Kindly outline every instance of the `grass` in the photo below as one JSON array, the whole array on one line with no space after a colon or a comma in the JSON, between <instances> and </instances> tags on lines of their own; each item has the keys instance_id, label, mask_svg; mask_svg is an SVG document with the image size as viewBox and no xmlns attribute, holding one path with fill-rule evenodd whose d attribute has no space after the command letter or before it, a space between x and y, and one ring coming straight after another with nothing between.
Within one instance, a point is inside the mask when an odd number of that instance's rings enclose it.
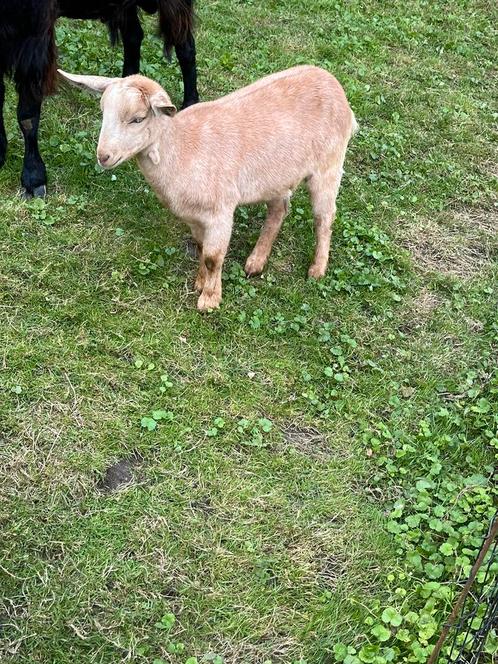
<instances>
[{"instance_id":1,"label":"grass","mask_svg":"<svg viewBox=\"0 0 498 664\"><path fill-rule=\"evenodd\" d=\"M149 662L184 662L188 656L228 662L330 662L336 641L360 642L368 606L389 596L386 576L398 566L399 550L386 526L386 506L396 495L396 485L376 483L375 450L365 446L364 435L383 423L406 436L457 394L467 379L484 390L491 382L496 339L496 146L491 137L496 80L492 62L498 16L493 3L480 0L438 3L413 0L403 3L272 0L198 2L199 89L204 100L217 97L270 72L304 62L325 66L341 80L362 128L348 154L328 277L319 285L304 279L314 245L308 196L299 189L264 277L248 282L240 269L256 238L264 210L258 207L240 210L225 271L223 308L205 317L195 312L194 267L185 230L163 211L132 163L111 174L96 169L94 154L101 116L95 99L68 89L46 102L40 141L50 177L48 201L22 202L16 197L22 153L10 90L5 112L10 144L8 159L0 174L0 342L2 530L0 650L4 663ZM111 51L102 25L61 21L58 34L61 66L69 72L119 74L121 54ZM181 99L178 68L163 61L159 42L149 35L143 50L144 73L160 80L177 103ZM483 469L493 457L481 439L444 460L449 474L462 465ZM171 612L177 617L169 639L159 621ZM154 431L140 426L159 409ZM185 644L177 654L168 651L172 642Z\"/></svg>"}]
</instances>

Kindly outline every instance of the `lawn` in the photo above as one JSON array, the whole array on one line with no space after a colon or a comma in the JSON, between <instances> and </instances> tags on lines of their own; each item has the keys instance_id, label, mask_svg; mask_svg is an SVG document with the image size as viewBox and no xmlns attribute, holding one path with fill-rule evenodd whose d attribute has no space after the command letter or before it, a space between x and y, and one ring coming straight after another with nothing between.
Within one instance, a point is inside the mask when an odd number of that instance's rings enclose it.
<instances>
[{"instance_id":1,"label":"lawn","mask_svg":"<svg viewBox=\"0 0 498 664\"><path fill-rule=\"evenodd\" d=\"M311 212L306 190L298 190L264 276L247 281L241 269L262 224L264 207L240 208L224 274L224 300L220 311L201 316L195 309L195 263L187 229L163 210L132 163L108 173L96 168L95 149L101 122L97 99L67 88L45 103L40 145L49 170L49 198L25 203L17 196L22 154L11 85L4 113L10 142L7 163L0 173L0 427L2 552L0 558L0 660L6 664L151 662L232 664L358 662L425 662L458 588L476 554L497 498L492 476L497 442L498 384L496 379L498 240L496 145L494 139L498 10L492 1L405 2L306 0L199 0L197 37L200 93L204 100L215 98L264 75L296 64L313 63L329 69L342 82L361 128L349 147L327 277L318 283L305 279L313 248ZM61 67L73 73L119 74L122 52L110 50L103 25L62 20L57 28ZM149 18L142 72L159 80L178 104L182 99L177 63L166 64Z\"/></svg>"}]
</instances>

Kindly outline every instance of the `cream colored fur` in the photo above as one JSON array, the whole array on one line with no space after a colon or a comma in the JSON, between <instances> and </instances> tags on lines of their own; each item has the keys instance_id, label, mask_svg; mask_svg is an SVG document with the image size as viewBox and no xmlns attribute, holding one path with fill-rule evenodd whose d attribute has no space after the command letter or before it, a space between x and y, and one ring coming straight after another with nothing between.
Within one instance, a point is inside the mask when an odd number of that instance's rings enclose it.
<instances>
[{"instance_id":1,"label":"cream colored fur","mask_svg":"<svg viewBox=\"0 0 498 664\"><path fill-rule=\"evenodd\" d=\"M195 286L200 293L198 308L202 311L218 307L221 301L221 270L230 239L235 208L239 205L260 202L268 202L268 215L260 236L246 263L246 273L253 276L263 270L287 210L290 196L301 181L306 181L310 192L315 220L316 244L314 260L309 269L309 277L320 278L325 274L328 264L331 230L348 141L356 129L356 122L341 86L328 72L314 66L299 66L270 76L215 101L194 105L178 114L166 92L155 82L138 75L117 79L59 73L73 84L102 94L103 121L98 146L98 160L104 168L111 168L134 156L140 169L161 201L189 225L200 250L200 266Z\"/></svg>"}]
</instances>

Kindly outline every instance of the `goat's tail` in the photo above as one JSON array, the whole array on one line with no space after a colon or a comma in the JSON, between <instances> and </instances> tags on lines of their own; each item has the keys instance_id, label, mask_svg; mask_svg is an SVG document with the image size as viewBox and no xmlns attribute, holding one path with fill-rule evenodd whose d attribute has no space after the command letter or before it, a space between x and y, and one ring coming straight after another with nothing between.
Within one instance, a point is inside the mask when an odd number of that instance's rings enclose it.
<instances>
[{"instance_id":1,"label":"goat's tail","mask_svg":"<svg viewBox=\"0 0 498 664\"><path fill-rule=\"evenodd\" d=\"M55 19L51 24L47 37L47 54L44 85L43 88L43 95L49 95L54 94L56 91L58 77L57 70L57 50L55 38Z\"/></svg>"},{"instance_id":2,"label":"goat's tail","mask_svg":"<svg viewBox=\"0 0 498 664\"><path fill-rule=\"evenodd\" d=\"M160 33L164 41L165 54L169 56L173 47L183 43L190 37L194 29L195 17L193 5L195 0L158 0L159 18L159 25Z\"/></svg>"},{"instance_id":3,"label":"goat's tail","mask_svg":"<svg viewBox=\"0 0 498 664\"><path fill-rule=\"evenodd\" d=\"M353 112L352 114L352 120L351 137L355 135L359 130L359 126L355 116Z\"/></svg>"}]
</instances>

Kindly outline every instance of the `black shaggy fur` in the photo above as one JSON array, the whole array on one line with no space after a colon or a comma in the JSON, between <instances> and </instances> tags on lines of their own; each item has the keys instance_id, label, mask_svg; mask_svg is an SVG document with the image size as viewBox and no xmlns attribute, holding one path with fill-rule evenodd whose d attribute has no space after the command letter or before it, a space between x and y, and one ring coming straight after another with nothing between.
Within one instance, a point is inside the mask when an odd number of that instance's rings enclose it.
<instances>
[{"instance_id":1,"label":"black shaggy fur","mask_svg":"<svg viewBox=\"0 0 498 664\"><path fill-rule=\"evenodd\" d=\"M144 35L139 18L140 10L159 15L159 31L163 39L165 55L169 57L174 47L181 68L184 82L184 108L198 101L195 44L193 36L193 0L0 0L0 168L5 161L7 141L3 120L4 86L4 75L11 76L15 82L19 98L17 113L19 124L25 140L25 151L21 182L26 196L43 196L46 192L46 170L38 149L38 128L43 97L55 91L57 62L55 40L55 22L59 16L78 19L91 19L100 20L107 24L112 44L122 41L124 53L123 76L139 73L141 44Z\"/></svg>"},{"instance_id":2,"label":"black shaggy fur","mask_svg":"<svg viewBox=\"0 0 498 664\"><path fill-rule=\"evenodd\" d=\"M0 0L0 72L13 76L18 88L23 86L26 81L33 94L37 96L50 94L54 91L56 71L55 22L57 15L57 11L54 0L39 2L35 0L22 0L15 2L8 2Z\"/></svg>"}]
</instances>

